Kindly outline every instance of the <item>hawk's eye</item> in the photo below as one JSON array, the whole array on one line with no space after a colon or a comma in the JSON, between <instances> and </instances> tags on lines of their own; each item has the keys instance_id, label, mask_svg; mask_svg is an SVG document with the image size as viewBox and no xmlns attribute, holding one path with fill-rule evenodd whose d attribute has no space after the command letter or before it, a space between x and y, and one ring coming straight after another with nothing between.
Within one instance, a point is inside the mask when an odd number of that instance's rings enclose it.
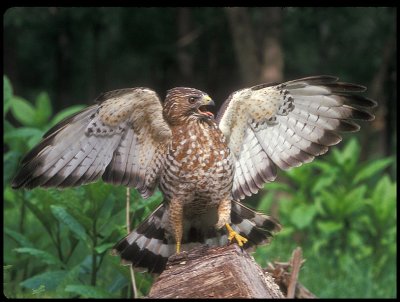
<instances>
[{"instance_id":1,"label":"hawk's eye","mask_svg":"<svg viewBox=\"0 0 400 302\"><path fill-rule=\"evenodd\" d=\"M193 104L197 101L198 97L194 96L190 96L188 99L189 103L192 104Z\"/></svg>"}]
</instances>

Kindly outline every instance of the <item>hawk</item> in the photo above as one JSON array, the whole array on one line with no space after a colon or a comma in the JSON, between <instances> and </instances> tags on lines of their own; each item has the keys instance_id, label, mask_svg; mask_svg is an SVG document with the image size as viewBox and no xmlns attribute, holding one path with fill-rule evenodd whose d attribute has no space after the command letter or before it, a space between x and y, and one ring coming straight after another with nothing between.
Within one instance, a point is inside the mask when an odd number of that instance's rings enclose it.
<instances>
[{"instance_id":1,"label":"hawk","mask_svg":"<svg viewBox=\"0 0 400 302\"><path fill-rule=\"evenodd\" d=\"M55 187L59 188L77 186L95 181L101 177L105 182L136 188L144 198L150 197L158 186L164 197L163 201L154 212L133 231L115 245L113 252L121 257L123 262L158 274L164 269L169 256L200 244L221 245L234 241L246 249L268 242L274 233L280 230L280 224L273 218L246 207L240 200L257 193L266 183L271 182L276 178L278 168L285 170L310 162L317 156L326 153L329 147L340 142L339 131L356 131L360 128L353 120L371 120L375 117L367 111L377 103L358 94L366 89L361 85L339 82L338 78L330 76L315 76L277 84L262 84L233 92L224 103L215 119L206 107L215 104L205 92L191 88L179 87L169 90L163 103L155 92L148 88L133 88L117 90L105 93L98 97L95 104L62 121L44 134L43 140L22 159L22 166L13 181L13 188Z\"/></svg>"}]
</instances>

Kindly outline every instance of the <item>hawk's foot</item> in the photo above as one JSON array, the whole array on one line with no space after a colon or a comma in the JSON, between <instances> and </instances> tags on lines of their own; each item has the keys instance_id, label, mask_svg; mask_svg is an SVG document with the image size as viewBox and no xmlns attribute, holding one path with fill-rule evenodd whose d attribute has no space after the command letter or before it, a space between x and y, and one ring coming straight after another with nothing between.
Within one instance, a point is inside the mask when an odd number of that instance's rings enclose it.
<instances>
[{"instance_id":1,"label":"hawk's foot","mask_svg":"<svg viewBox=\"0 0 400 302\"><path fill-rule=\"evenodd\" d=\"M176 244L176 254L179 254L180 252L180 250L181 244L179 240Z\"/></svg>"},{"instance_id":2,"label":"hawk's foot","mask_svg":"<svg viewBox=\"0 0 400 302\"><path fill-rule=\"evenodd\" d=\"M229 234L228 235L228 240L230 244L234 238L240 247L241 247L249 240L244 237L240 235L232 229L232 228L227 222L225 225L227 229Z\"/></svg>"}]
</instances>

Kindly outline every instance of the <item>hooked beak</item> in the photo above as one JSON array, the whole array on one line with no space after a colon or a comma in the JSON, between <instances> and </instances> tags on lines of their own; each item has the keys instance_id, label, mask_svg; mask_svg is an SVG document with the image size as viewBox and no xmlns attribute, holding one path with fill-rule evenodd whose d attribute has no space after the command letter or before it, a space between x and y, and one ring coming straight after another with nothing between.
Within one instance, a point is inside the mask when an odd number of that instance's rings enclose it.
<instances>
[{"instance_id":1,"label":"hooked beak","mask_svg":"<svg viewBox=\"0 0 400 302\"><path fill-rule=\"evenodd\" d=\"M215 104L213 100L207 95L203 95L201 104L198 109L198 112L203 115L209 118L214 118L214 116L211 112L207 111L206 105L207 106L215 106Z\"/></svg>"},{"instance_id":2,"label":"hooked beak","mask_svg":"<svg viewBox=\"0 0 400 302\"><path fill-rule=\"evenodd\" d=\"M212 100L210 96L206 95L205 94L202 98L203 106L215 106L215 104L213 100Z\"/></svg>"}]
</instances>

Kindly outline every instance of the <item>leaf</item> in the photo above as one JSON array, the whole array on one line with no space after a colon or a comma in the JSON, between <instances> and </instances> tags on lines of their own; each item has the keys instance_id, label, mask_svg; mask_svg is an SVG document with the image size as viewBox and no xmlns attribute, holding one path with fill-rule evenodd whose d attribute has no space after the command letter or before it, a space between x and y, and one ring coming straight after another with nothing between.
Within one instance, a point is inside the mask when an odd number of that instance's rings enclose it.
<instances>
[{"instance_id":1,"label":"leaf","mask_svg":"<svg viewBox=\"0 0 400 302\"><path fill-rule=\"evenodd\" d=\"M121 290L123 288L128 285L128 280L122 275L121 274L117 274L112 280L112 283L108 286L108 290L110 293L114 293ZM143 283L139 283L141 284L141 286L142 288L144 284ZM149 284L148 288L152 285L150 284ZM136 280L136 283L139 284L137 281L139 280Z\"/></svg>"},{"instance_id":2,"label":"leaf","mask_svg":"<svg viewBox=\"0 0 400 302\"><path fill-rule=\"evenodd\" d=\"M38 144L41 139L41 136L34 136L30 138L29 139L27 143L28 148L31 149Z\"/></svg>"},{"instance_id":3,"label":"leaf","mask_svg":"<svg viewBox=\"0 0 400 302\"><path fill-rule=\"evenodd\" d=\"M79 280L79 277L81 273L85 273L83 268L81 264L79 264L69 269L63 280L58 284L57 291L61 291L64 292L65 287L70 284L76 282L76 280Z\"/></svg>"},{"instance_id":4,"label":"leaf","mask_svg":"<svg viewBox=\"0 0 400 302\"><path fill-rule=\"evenodd\" d=\"M363 243L363 239L360 233L356 231L348 231L347 236L348 234L348 240L351 246L354 247L360 247L364 245Z\"/></svg>"},{"instance_id":5,"label":"leaf","mask_svg":"<svg viewBox=\"0 0 400 302\"><path fill-rule=\"evenodd\" d=\"M47 215L46 211L41 209L36 205L30 201L27 200L25 204L28 208L36 217L39 221L42 224L49 234L51 237L53 234L53 228L52 224L50 220L51 215ZM36 189L35 191L36 193L36 190L40 190L41 189Z\"/></svg>"},{"instance_id":6,"label":"leaf","mask_svg":"<svg viewBox=\"0 0 400 302\"><path fill-rule=\"evenodd\" d=\"M11 150L18 151L24 153L26 153L27 150L26 149L25 142L20 140L8 140L7 143L4 139L3 141L8 145L7 147ZM3 127L4 127L3 131L3 135L7 134L7 133L16 129L8 120L4 120L3 123Z\"/></svg>"},{"instance_id":7,"label":"leaf","mask_svg":"<svg viewBox=\"0 0 400 302\"><path fill-rule=\"evenodd\" d=\"M337 166L327 161L319 160L315 160L313 163L315 167L319 169L323 172L327 174L333 173L332 172L333 169L337 169Z\"/></svg>"},{"instance_id":8,"label":"leaf","mask_svg":"<svg viewBox=\"0 0 400 302\"><path fill-rule=\"evenodd\" d=\"M342 198L342 196L341 192L337 190L334 192L327 191L322 189L321 194L321 205L325 207L329 211L325 211L328 217L330 216L331 217L340 214L340 211L341 207L340 202Z\"/></svg>"},{"instance_id":9,"label":"leaf","mask_svg":"<svg viewBox=\"0 0 400 302\"><path fill-rule=\"evenodd\" d=\"M100 182L98 182L89 185L85 187L87 193L88 199L92 200L91 201L96 203L96 207L101 205L101 204L105 202L105 200L108 196L113 187L112 185Z\"/></svg>"},{"instance_id":10,"label":"leaf","mask_svg":"<svg viewBox=\"0 0 400 302\"><path fill-rule=\"evenodd\" d=\"M356 184L379 173L379 172L383 170L393 162L393 158L383 158L385 159L380 159L372 162L367 165L360 170L355 176L352 184Z\"/></svg>"},{"instance_id":11,"label":"leaf","mask_svg":"<svg viewBox=\"0 0 400 302\"><path fill-rule=\"evenodd\" d=\"M378 183L375 187L372 194L372 200L371 205L374 210L374 215L378 218L380 223L385 223L383 224L391 223L391 221L395 220L396 214L395 216L396 210L396 195L397 197L396 188L396 183L391 181L389 177L386 175L381 179L380 179Z\"/></svg>"},{"instance_id":12,"label":"leaf","mask_svg":"<svg viewBox=\"0 0 400 302\"><path fill-rule=\"evenodd\" d=\"M312 194L316 194L325 188L330 186L337 180L338 176L339 175L335 174L331 173L333 174L324 174L319 176L315 182L311 190Z\"/></svg>"},{"instance_id":13,"label":"leaf","mask_svg":"<svg viewBox=\"0 0 400 302\"><path fill-rule=\"evenodd\" d=\"M36 128L28 127L22 127L20 128L13 129L5 132L4 137L4 142L9 145L11 149L17 149L12 145L19 142L22 143L23 149L24 154L27 150L26 151L26 144L29 149L32 148L38 142L39 142L42 137L43 133L44 132Z\"/></svg>"},{"instance_id":14,"label":"leaf","mask_svg":"<svg viewBox=\"0 0 400 302\"><path fill-rule=\"evenodd\" d=\"M13 93L11 84L7 76L4 75L3 78L3 116L4 118L6 114L10 108L11 104L11 101Z\"/></svg>"},{"instance_id":15,"label":"leaf","mask_svg":"<svg viewBox=\"0 0 400 302\"><path fill-rule=\"evenodd\" d=\"M23 125L26 126L35 126L36 119L35 116L36 115L35 108L26 100L20 97L14 96L11 101L11 111L16 119Z\"/></svg>"},{"instance_id":16,"label":"leaf","mask_svg":"<svg viewBox=\"0 0 400 302\"><path fill-rule=\"evenodd\" d=\"M292 213L290 218L292 223L299 229L302 229L311 224L311 222L313 219L316 213L316 207L313 205L306 205L302 204L304 205L300 205L294 209Z\"/></svg>"},{"instance_id":17,"label":"leaf","mask_svg":"<svg viewBox=\"0 0 400 302\"><path fill-rule=\"evenodd\" d=\"M258 206L257 207L260 211L264 211L267 212L270 208L273 202L274 198L276 194L277 193L272 192L268 192L264 195L263 195L260 201Z\"/></svg>"},{"instance_id":18,"label":"leaf","mask_svg":"<svg viewBox=\"0 0 400 302\"><path fill-rule=\"evenodd\" d=\"M4 138L5 142L9 142L8 141L17 139L26 140L32 137L36 137L41 138L44 132L36 128L28 127L22 127L20 128L14 129L5 133Z\"/></svg>"},{"instance_id":19,"label":"leaf","mask_svg":"<svg viewBox=\"0 0 400 302\"><path fill-rule=\"evenodd\" d=\"M289 185L284 183L272 182L273 183L269 183L264 186L264 190L267 191L283 191L290 192L291 190L290 186Z\"/></svg>"},{"instance_id":20,"label":"leaf","mask_svg":"<svg viewBox=\"0 0 400 302\"><path fill-rule=\"evenodd\" d=\"M67 274L67 272L62 270L57 270L59 271L52 271L43 273L32 277L27 279L20 283L20 286L30 289L36 289L40 287L42 285L44 285L47 291L50 291L55 289L62 281Z\"/></svg>"},{"instance_id":21,"label":"leaf","mask_svg":"<svg viewBox=\"0 0 400 302\"><path fill-rule=\"evenodd\" d=\"M101 254L110 249L116 244L114 243L106 243L102 244L98 246L96 246L95 251L99 254Z\"/></svg>"},{"instance_id":22,"label":"leaf","mask_svg":"<svg viewBox=\"0 0 400 302\"><path fill-rule=\"evenodd\" d=\"M27 247L32 247L33 245L28 238L20 233L10 229L6 227L4 227L4 233L6 234L16 241L20 246Z\"/></svg>"},{"instance_id":23,"label":"leaf","mask_svg":"<svg viewBox=\"0 0 400 302\"><path fill-rule=\"evenodd\" d=\"M307 164L309 165L303 165L294 169L292 169L285 171L285 175L289 177L289 179L296 183L297 184L302 184L306 183L306 180L309 179L312 172L312 164ZM267 186L268 187L269 183Z\"/></svg>"},{"instance_id":24,"label":"leaf","mask_svg":"<svg viewBox=\"0 0 400 302\"><path fill-rule=\"evenodd\" d=\"M344 209L343 214L347 215L351 215L354 211L359 210L366 204L366 200L365 195L367 191L367 187L366 185L362 185L362 186L355 187L354 189L347 193L347 194L344 200L343 200L339 202L344 202L342 209L343 208Z\"/></svg>"},{"instance_id":25,"label":"leaf","mask_svg":"<svg viewBox=\"0 0 400 302\"><path fill-rule=\"evenodd\" d=\"M312 245L311 249L315 255L319 254L321 249L327 246L329 240L325 238L319 238L317 241L316 239Z\"/></svg>"},{"instance_id":26,"label":"leaf","mask_svg":"<svg viewBox=\"0 0 400 302\"><path fill-rule=\"evenodd\" d=\"M42 286L39 286L39 288L35 289L32 290L32 294L34 295L38 295L43 294L46 290L45 286L44 285L40 285Z\"/></svg>"},{"instance_id":27,"label":"leaf","mask_svg":"<svg viewBox=\"0 0 400 302\"><path fill-rule=\"evenodd\" d=\"M10 150L10 151L3 155L3 162L4 166L3 167L4 171L3 176L3 185L5 189L7 183L8 184L9 184L14 176L16 171L19 164L20 159L21 155L20 152Z\"/></svg>"},{"instance_id":28,"label":"leaf","mask_svg":"<svg viewBox=\"0 0 400 302\"><path fill-rule=\"evenodd\" d=\"M377 236L377 232L376 227L377 225L373 222L373 218L371 216L363 215L359 217L357 223L362 227L360 228L364 228L367 234L373 238Z\"/></svg>"},{"instance_id":29,"label":"leaf","mask_svg":"<svg viewBox=\"0 0 400 302\"><path fill-rule=\"evenodd\" d=\"M318 221L317 224L318 229L325 234L330 234L338 231L342 229L343 228L343 224L342 222L334 221Z\"/></svg>"},{"instance_id":30,"label":"leaf","mask_svg":"<svg viewBox=\"0 0 400 302\"><path fill-rule=\"evenodd\" d=\"M80 239L86 242L88 241L88 237L86 232L83 226L72 216L67 212L65 208L61 206L51 205L51 210L53 214L57 219L68 227L72 233L76 235L78 239Z\"/></svg>"},{"instance_id":31,"label":"leaf","mask_svg":"<svg viewBox=\"0 0 400 302\"><path fill-rule=\"evenodd\" d=\"M53 204L57 204L61 206L65 207L70 215L74 217L77 222L82 225L85 230L89 230L93 224L93 220L98 216L88 215L88 209L93 206L91 202L82 203L82 200L87 200L86 196L87 186L82 186L80 187L64 189L60 195L60 191L56 190L49 191L50 195L52 196Z\"/></svg>"},{"instance_id":32,"label":"leaf","mask_svg":"<svg viewBox=\"0 0 400 302\"><path fill-rule=\"evenodd\" d=\"M66 286L65 291L75 293L80 295L84 298L108 298L110 297L110 293L99 287L90 286L86 285L70 285Z\"/></svg>"},{"instance_id":33,"label":"leaf","mask_svg":"<svg viewBox=\"0 0 400 302\"><path fill-rule=\"evenodd\" d=\"M52 119L50 123L50 127L54 126L56 124L66 118L83 109L87 107L84 105L74 105L63 110L56 114L54 118Z\"/></svg>"},{"instance_id":34,"label":"leaf","mask_svg":"<svg viewBox=\"0 0 400 302\"><path fill-rule=\"evenodd\" d=\"M379 181L376 185L373 192L372 197L375 202L375 204L378 204L382 202L382 200L386 200L388 195L386 194L390 192L390 191L392 183L388 175L384 175Z\"/></svg>"},{"instance_id":35,"label":"leaf","mask_svg":"<svg viewBox=\"0 0 400 302\"><path fill-rule=\"evenodd\" d=\"M43 262L49 265L53 265L64 266L64 265L59 259L55 257L51 254L45 251L39 249L28 247L20 247L22 248L17 248L13 250L17 251L15 252L28 254L37 258Z\"/></svg>"},{"instance_id":36,"label":"leaf","mask_svg":"<svg viewBox=\"0 0 400 302\"><path fill-rule=\"evenodd\" d=\"M36 101L36 123L39 125L43 125L47 124L50 117L52 113L52 108L49 96L46 92L42 92L37 96Z\"/></svg>"},{"instance_id":37,"label":"leaf","mask_svg":"<svg viewBox=\"0 0 400 302\"><path fill-rule=\"evenodd\" d=\"M109 222L109 219L113 211L115 204L116 199L114 195L109 193L107 198L105 199L101 208L99 212L98 213L99 221L104 224Z\"/></svg>"},{"instance_id":38,"label":"leaf","mask_svg":"<svg viewBox=\"0 0 400 302\"><path fill-rule=\"evenodd\" d=\"M361 148L359 143L358 142L355 138L352 138L345 147L342 151L342 156L344 157L346 165L344 169L348 172L352 171L355 167L358 161L360 153Z\"/></svg>"},{"instance_id":39,"label":"leaf","mask_svg":"<svg viewBox=\"0 0 400 302\"><path fill-rule=\"evenodd\" d=\"M345 146L341 151L334 149L332 153L337 163L344 168L345 171L349 172L353 170L359 158L360 150L360 146L356 139L352 138Z\"/></svg>"}]
</instances>

